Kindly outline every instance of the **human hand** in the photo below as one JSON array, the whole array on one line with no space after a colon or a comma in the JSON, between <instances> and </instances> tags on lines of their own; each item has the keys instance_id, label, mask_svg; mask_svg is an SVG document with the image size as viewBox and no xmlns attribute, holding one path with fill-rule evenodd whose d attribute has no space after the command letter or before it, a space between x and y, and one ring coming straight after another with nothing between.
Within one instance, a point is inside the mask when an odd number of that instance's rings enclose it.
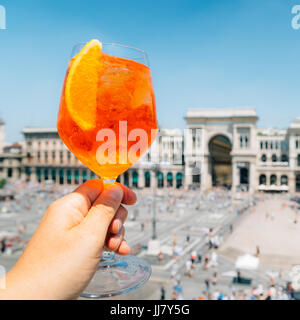
<instances>
[{"instance_id":1,"label":"human hand","mask_svg":"<svg viewBox=\"0 0 300 320\"><path fill-rule=\"evenodd\" d=\"M130 250L124 238L125 229L123 225L128 213L122 204L131 205L136 202L136 194L126 187L119 184L104 185L101 180L90 180L68 195L56 201L50 205L37 229L17 263L6 276L6 285L7 289L0 293L0 299L74 299L78 297L89 283L95 272L101 258L104 245L110 250L123 255L129 254Z\"/></svg>"}]
</instances>

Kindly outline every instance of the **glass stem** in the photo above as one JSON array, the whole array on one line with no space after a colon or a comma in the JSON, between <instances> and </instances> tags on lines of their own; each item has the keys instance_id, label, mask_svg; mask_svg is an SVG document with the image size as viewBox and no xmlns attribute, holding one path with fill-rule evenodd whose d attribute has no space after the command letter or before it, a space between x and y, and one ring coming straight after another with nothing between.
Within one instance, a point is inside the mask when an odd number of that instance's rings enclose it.
<instances>
[{"instance_id":1,"label":"glass stem","mask_svg":"<svg viewBox=\"0 0 300 320\"><path fill-rule=\"evenodd\" d=\"M105 184L112 184L116 182L116 179L105 179L104 177L103 182Z\"/></svg>"}]
</instances>

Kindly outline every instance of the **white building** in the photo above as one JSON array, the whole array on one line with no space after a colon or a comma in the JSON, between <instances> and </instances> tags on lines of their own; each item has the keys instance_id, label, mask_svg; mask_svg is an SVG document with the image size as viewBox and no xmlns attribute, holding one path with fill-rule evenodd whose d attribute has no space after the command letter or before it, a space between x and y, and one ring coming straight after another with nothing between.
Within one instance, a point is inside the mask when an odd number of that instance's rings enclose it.
<instances>
[{"instance_id":1,"label":"white building","mask_svg":"<svg viewBox=\"0 0 300 320\"><path fill-rule=\"evenodd\" d=\"M187 185L200 184L202 189L207 189L217 185L231 186L234 191L241 189L248 190L252 192L255 190L256 180L256 162L257 150L256 123L258 118L254 109L250 108L240 108L238 109L206 109L188 110L186 117L187 128L185 140L185 176ZM198 172L192 172L196 168Z\"/></svg>"},{"instance_id":2,"label":"white building","mask_svg":"<svg viewBox=\"0 0 300 320\"><path fill-rule=\"evenodd\" d=\"M256 126L258 116L253 108L237 108L235 109L202 109L188 110L185 118L186 122L186 128L183 133L179 130L161 129L153 145L139 161L126 172L119 177L119 181L131 187L149 188L155 185L159 188L167 187L172 188L199 188L207 190L214 186L226 186L235 192L241 190L252 192L259 191L282 192L280 191L300 192L300 117L292 122L289 128L285 130L273 129L261 129ZM49 180L59 184L78 184L97 176L88 169L68 150L60 139L56 129L34 128L26 128L22 131L24 135L23 148L19 149L13 146L5 147L0 155L0 178L11 180L20 178L29 181L43 182Z\"/></svg>"},{"instance_id":3,"label":"white building","mask_svg":"<svg viewBox=\"0 0 300 320\"><path fill-rule=\"evenodd\" d=\"M300 192L300 118L296 119L287 130L265 129L260 129L255 126L258 118L254 109L250 108L237 108L235 109L217 109L187 110L186 119L188 129L185 139L185 182L186 186L200 185L202 189L208 189L212 186L223 185L230 187L235 192L240 190L257 191L281 191Z\"/></svg>"},{"instance_id":4,"label":"white building","mask_svg":"<svg viewBox=\"0 0 300 320\"><path fill-rule=\"evenodd\" d=\"M51 180L59 184L77 184L82 183L89 179L96 178L96 175L78 160L66 147L59 137L56 128L25 128L23 131L24 136L23 147L17 154L12 146L8 146L0 156L0 177L9 181L20 178L26 181L37 182L43 182ZM119 181L131 187L148 188L153 187L155 179L158 188L168 187L179 188L183 186L183 177L184 173L183 158L183 138L182 133L178 130L168 130L162 129L159 133L151 148L140 160L140 161L119 177ZM11 159L15 159L13 164Z\"/></svg>"}]
</instances>

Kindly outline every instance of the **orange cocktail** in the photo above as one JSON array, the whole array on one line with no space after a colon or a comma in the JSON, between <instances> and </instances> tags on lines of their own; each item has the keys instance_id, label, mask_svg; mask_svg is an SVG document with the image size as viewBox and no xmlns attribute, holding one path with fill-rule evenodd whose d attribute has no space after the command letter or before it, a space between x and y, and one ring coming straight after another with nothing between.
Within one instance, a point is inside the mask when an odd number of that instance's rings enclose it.
<instances>
[{"instance_id":1,"label":"orange cocktail","mask_svg":"<svg viewBox=\"0 0 300 320\"><path fill-rule=\"evenodd\" d=\"M145 64L131 60L113 56L105 53L94 43L90 42L85 48L70 61L62 94L57 126L60 137L72 153L83 163L98 175L105 179L115 179L129 168L150 146L155 138L157 126L155 102L150 69ZM146 140L133 135L134 139L129 135L136 129L140 129L148 135ZM140 148L135 152L137 157L130 157L130 150L138 141Z\"/></svg>"}]
</instances>

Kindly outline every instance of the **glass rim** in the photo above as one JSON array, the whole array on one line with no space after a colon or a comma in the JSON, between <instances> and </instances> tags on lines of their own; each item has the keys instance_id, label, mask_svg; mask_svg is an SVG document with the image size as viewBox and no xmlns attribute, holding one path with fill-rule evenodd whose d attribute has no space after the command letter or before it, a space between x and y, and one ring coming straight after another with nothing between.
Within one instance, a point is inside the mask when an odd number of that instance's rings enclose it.
<instances>
[{"instance_id":1,"label":"glass rim","mask_svg":"<svg viewBox=\"0 0 300 320\"><path fill-rule=\"evenodd\" d=\"M150 65L148 55L146 51L142 49L133 46L125 45L120 43L110 42L101 42L102 46L113 46L126 48L128 49L137 51L144 55L145 63L142 64L144 64L149 67L150 67ZM80 46L84 46L87 44L84 42L79 42L73 46L72 52L72 56L74 56L74 51ZM137 57L138 58L131 58L131 60L136 59L141 59Z\"/></svg>"}]
</instances>

